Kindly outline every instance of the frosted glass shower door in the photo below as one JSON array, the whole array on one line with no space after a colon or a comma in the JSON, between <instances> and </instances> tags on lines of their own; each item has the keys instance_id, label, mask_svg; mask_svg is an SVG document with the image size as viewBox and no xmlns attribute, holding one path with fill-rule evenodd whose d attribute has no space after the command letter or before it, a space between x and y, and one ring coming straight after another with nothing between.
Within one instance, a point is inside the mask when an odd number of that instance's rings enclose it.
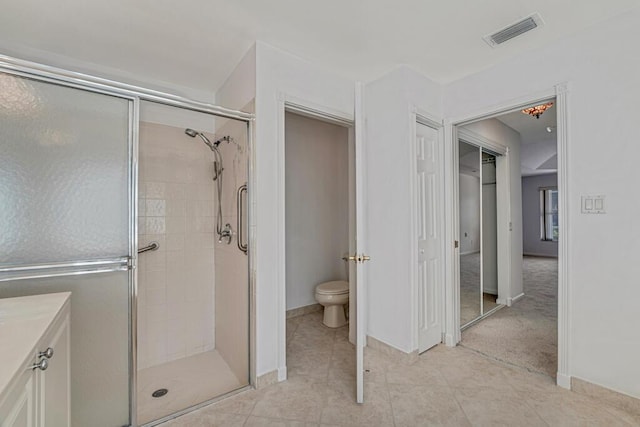
<instances>
[{"instance_id":1,"label":"frosted glass shower door","mask_svg":"<svg viewBox=\"0 0 640 427\"><path fill-rule=\"evenodd\" d=\"M81 259L113 258L128 255L128 166L129 100L4 74L0 74L0 263L14 265L73 261Z\"/></svg>"},{"instance_id":2,"label":"frosted glass shower door","mask_svg":"<svg viewBox=\"0 0 640 427\"><path fill-rule=\"evenodd\" d=\"M66 291L71 291L71 417L73 426L121 426L130 424L130 307L132 274L128 267L131 251L133 167L130 163L132 148L132 100L118 96L17 75L0 72L0 298Z\"/></svg>"}]
</instances>

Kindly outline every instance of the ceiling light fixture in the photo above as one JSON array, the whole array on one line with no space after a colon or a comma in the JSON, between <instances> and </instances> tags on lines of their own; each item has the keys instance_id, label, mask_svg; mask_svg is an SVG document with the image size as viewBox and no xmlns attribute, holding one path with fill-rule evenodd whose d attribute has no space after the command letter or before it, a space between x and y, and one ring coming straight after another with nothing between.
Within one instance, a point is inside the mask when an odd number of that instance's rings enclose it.
<instances>
[{"instance_id":1,"label":"ceiling light fixture","mask_svg":"<svg viewBox=\"0 0 640 427\"><path fill-rule=\"evenodd\" d=\"M522 113L534 116L535 116L537 120L547 109L553 106L553 102L549 102L547 103L527 108L522 110Z\"/></svg>"}]
</instances>

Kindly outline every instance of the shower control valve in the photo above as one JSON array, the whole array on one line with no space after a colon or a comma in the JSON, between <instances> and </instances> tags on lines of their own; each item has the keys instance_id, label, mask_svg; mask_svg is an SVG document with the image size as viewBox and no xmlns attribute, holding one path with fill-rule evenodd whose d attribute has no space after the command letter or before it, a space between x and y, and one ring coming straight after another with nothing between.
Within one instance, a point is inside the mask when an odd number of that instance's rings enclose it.
<instances>
[{"instance_id":1,"label":"shower control valve","mask_svg":"<svg viewBox=\"0 0 640 427\"><path fill-rule=\"evenodd\" d=\"M226 240L226 244L230 244L234 233L230 224L228 223L227 223L224 228L219 234L219 238L218 242L221 243Z\"/></svg>"}]
</instances>

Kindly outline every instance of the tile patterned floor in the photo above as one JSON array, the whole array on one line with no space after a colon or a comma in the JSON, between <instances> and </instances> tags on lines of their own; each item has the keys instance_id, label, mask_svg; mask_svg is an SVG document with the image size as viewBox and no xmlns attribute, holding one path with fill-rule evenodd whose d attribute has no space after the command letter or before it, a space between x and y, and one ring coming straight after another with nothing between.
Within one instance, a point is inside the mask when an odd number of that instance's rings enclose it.
<instances>
[{"instance_id":1,"label":"tile patterned floor","mask_svg":"<svg viewBox=\"0 0 640 427\"><path fill-rule=\"evenodd\" d=\"M355 404L355 350L347 340L348 328L330 329L321 325L321 312L287 320L289 379L285 382L240 394L167 423L164 427L242 426L463 426L640 426L640 414L630 414L585 396L558 388L548 376L533 373L498 362L461 347L453 348L438 346L420 356L414 363L401 363L377 351L366 349L366 364L365 405Z\"/></svg>"}]
</instances>

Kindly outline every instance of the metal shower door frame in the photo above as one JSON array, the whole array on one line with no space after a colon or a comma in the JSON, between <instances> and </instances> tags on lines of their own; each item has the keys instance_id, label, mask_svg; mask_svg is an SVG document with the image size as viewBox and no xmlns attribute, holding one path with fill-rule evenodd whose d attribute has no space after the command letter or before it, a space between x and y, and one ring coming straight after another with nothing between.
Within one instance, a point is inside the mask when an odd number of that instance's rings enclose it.
<instances>
[{"instance_id":1,"label":"metal shower door frame","mask_svg":"<svg viewBox=\"0 0 640 427\"><path fill-rule=\"evenodd\" d=\"M100 260L78 260L77 262L42 264L27 266L9 266L0 268L0 281L102 273L129 270L129 420L131 426L137 426L136 412L137 406L136 392L137 382L137 315L138 293L137 271L138 229L137 222L139 130L140 112L140 101L146 101L245 122L247 127L248 163L247 220L249 254L248 258L249 328L249 363L248 370L250 387L255 385L255 309L252 299L255 281L255 258L251 254L251 249L255 247L255 237L252 208L255 202L254 188L254 114L222 107L163 92L20 59L0 54L0 72L54 84L122 98L129 100L128 162L129 234L129 252L126 256ZM175 416L208 404L220 398L219 397L185 410ZM3 279L2 273L8 273L8 277Z\"/></svg>"}]
</instances>

